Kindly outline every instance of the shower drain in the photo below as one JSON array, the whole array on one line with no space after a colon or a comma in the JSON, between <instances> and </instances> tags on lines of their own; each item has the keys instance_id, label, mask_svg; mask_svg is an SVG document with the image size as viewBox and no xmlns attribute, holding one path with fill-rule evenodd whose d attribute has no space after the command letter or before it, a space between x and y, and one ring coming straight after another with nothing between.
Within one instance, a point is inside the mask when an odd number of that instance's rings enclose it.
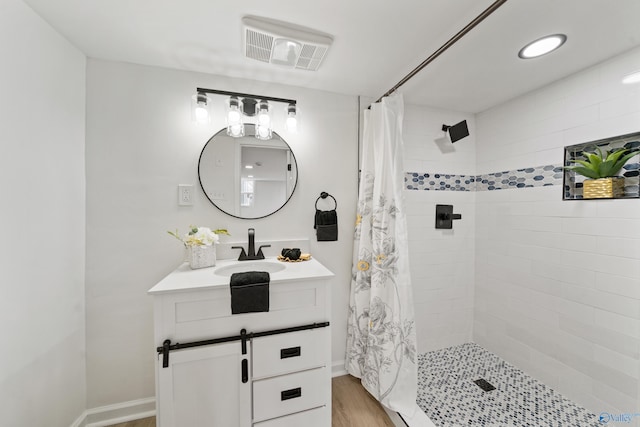
<instances>
[{"instance_id":1,"label":"shower drain","mask_svg":"<svg viewBox=\"0 0 640 427\"><path fill-rule=\"evenodd\" d=\"M474 383L479 386L482 390L486 392L490 391L495 390L495 387L487 381L486 380L481 378L482 379L475 380Z\"/></svg>"}]
</instances>

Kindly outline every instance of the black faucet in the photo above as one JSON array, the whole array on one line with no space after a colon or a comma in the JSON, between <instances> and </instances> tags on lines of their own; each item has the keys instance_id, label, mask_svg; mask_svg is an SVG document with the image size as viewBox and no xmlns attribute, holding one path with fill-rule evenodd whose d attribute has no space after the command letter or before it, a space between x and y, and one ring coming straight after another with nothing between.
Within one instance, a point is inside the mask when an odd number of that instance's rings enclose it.
<instances>
[{"instance_id":1,"label":"black faucet","mask_svg":"<svg viewBox=\"0 0 640 427\"><path fill-rule=\"evenodd\" d=\"M254 260L266 259L262 251L262 248L271 247L271 245L261 245L258 250L257 255L255 252L255 232L254 228L248 228L248 248L246 253L244 248L240 246L235 246L231 249L241 249L241 252L239 256L238 261Z\"/></svg>"}]
</instances>

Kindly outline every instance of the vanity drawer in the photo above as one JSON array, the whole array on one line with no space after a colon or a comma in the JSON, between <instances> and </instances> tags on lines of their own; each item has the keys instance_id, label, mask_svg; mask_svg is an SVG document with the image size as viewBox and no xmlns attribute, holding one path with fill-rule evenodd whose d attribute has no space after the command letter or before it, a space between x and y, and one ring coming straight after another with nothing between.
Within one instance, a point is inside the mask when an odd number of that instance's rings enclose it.
<instances>
[{"instance_id":1,"label":"vanity drawer","mask_svg":"<svg viewBox=\"0 0 640 427\"><path fill-rule=\"evenodd\" d=\"M328 427L331 423L329 411L328 407L325 406L318 408L278 418L254 424L255 427L302 427L300 426L309 427Z\"/></svg>"},{"instance_id":2,"label":"vanity drawer","mask_svg":"<svg viewBox=\"0 0 640 427\"><path fill-rule=\"evenodd\" d=\"M315 369L253 382L253 399L254 423L327 405L330 397L330 379L327 368Z\"/></svg>"},{"instance_id":3,"label":"vanity drawer","mask_svg":"<svg viewBox=\"0 0 640 427\"><path fill-rule=\"evenodd\" d=\"M257 379L325 366L329 356L330 343L329 338L329 327L321 328L263 337L256 338L252 341L253 357L253 378Z\"/></svg>"}]
</instances>

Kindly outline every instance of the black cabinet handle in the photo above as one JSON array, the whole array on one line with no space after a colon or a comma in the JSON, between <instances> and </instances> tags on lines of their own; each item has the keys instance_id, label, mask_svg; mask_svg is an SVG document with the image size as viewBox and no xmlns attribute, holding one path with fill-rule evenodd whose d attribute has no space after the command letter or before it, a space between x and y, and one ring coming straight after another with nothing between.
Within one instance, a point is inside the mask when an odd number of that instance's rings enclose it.
<instances>
[{"instance_id":1,"label":"black cabinet handle","mask_svg":"<svg viewBox=\"0 0 640 427\"><path fill-rule=\"evenodd\" d=\"M248 361L247 359L243 359L241 363L242 367L242 383L247 383L248 381Z\"/></svg>"},{"instance_id":2,"label":"black cabinet handle","mask_svg":"<svg viewBox=\"0 0 640 427\"><path fill-rule=\"evenodd\" d=\"M282 349L280 351L280 358L282 359L301 356L301 348L302 347L298 346L297 347L293 347Z\"/></svg>"},{"instance_id":3,"label":"black cabinet handle","mask_svg":"<svg viewBox=\"0 0 640 427\"><path fill-rule=\"evenodd\" d=\"M295 398L301 397L301 387L300 387L288 390L286 390L281 392L281 401L283 401Z\"/></svg>"},{"instance_id":4,"label":"black cabinet handle","mask_svg":"<svg viewBox=\"0 0 640 427\"><path fill-rule=\"evenodd\" d=\"M163 368L168 368L169 364L169 354L171 343L171 341L167 339L163 343L162 349L163 355Z\"/></svg>"}]
</instances>

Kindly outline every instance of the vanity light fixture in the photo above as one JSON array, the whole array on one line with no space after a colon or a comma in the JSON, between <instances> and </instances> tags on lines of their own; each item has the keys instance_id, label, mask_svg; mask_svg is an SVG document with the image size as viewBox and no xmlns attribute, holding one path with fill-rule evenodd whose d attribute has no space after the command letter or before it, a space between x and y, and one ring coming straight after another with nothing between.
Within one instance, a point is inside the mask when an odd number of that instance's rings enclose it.
<instances>
[{"instance_id":1,"label":"vanity light fixture","mask_svg":"<svg viewBox=\"0 0 640 427\"><path fill-rule=\"evenodd\" d=\"M196 123L201 124L210 123L211 119L211 113L212 99L204 93L198 92L196 95L192 96L192 120Z\"/></svg>"},{"instance_id":2,"label":"vanity light fixture","mask_svg":"<svg viewBox=\"0 0 640 427\"><path fill-rule=\"evenodd\" d=\"M242 137L245 133L244 124L242 120L242 101L236 96L231 96L229 99L227 111L227 135L234 137Z\"/></svg>"},{"instance_id":3,"label":"vanity light fixture","mask_svg":"<svg viewBox=\"0 0 640 427\"><path fill-rule=\"evenodd\" d=\"M623 77L622 82L624 84L629 84L640 83L640 70L636 71L628 74Z\"/></svg>"},{"instance_id":4,"label":"vanity light fixture","mask_svg":"<svg viewBox=\"0 0 640 427\"><path fill-rule=\"evenodd\" d=\"M518 53L518 56L522 59L529 59L541 56L556 50L566 42L567 38L566 34L554 34L543 37L532 42L523 47Z\"/></svg>"},{"instance_id":5,"label":"vanity light fixture","mask_svg":"<svg viewBox=\"0 0 640 427\"><path fill-rule=\"evenodd\" d=\"M298 130L298 117L297 106L294 104L288 104L286 112L287 112L286 125L287 130L292 133L296 133Z\"/></svg>"},{"instance_id":6,"label":"vanity light fixture","mask_svg":"<svg viewBox=\"0 0 640 427\"><path fill-rule=\"evenodd\" d=\"M192 103L192 112L193 120L199 123L206 123L211 121L211 114L212 98L208 95L221 95L226 97L227 106L226 117L227 135L234 137L242 137L245 133L245 123L254 123L256 128L255 137L261 140L268 140L272 138L274 121L277 124L272 113L271 103L283 103L287 105L286 110L285 125L288 132L295 132L299 127L297 112L297 101L292 99L277 98L265 96L201 88L197 88Z\"/></svg>"},{"instance_id":7,"label":"vanity light fixture","mask_svg":"<svg viewBox=\"0 0 640 427\"><path fill-rule=\"evenodd\" d=\"M255 135L257 139L264 140L268 140L272 138L272 130L271 117L269 111L269 105L268 101L264 100L260 100L257 110L256 130Z\"/></svg>"}]
</instances>

